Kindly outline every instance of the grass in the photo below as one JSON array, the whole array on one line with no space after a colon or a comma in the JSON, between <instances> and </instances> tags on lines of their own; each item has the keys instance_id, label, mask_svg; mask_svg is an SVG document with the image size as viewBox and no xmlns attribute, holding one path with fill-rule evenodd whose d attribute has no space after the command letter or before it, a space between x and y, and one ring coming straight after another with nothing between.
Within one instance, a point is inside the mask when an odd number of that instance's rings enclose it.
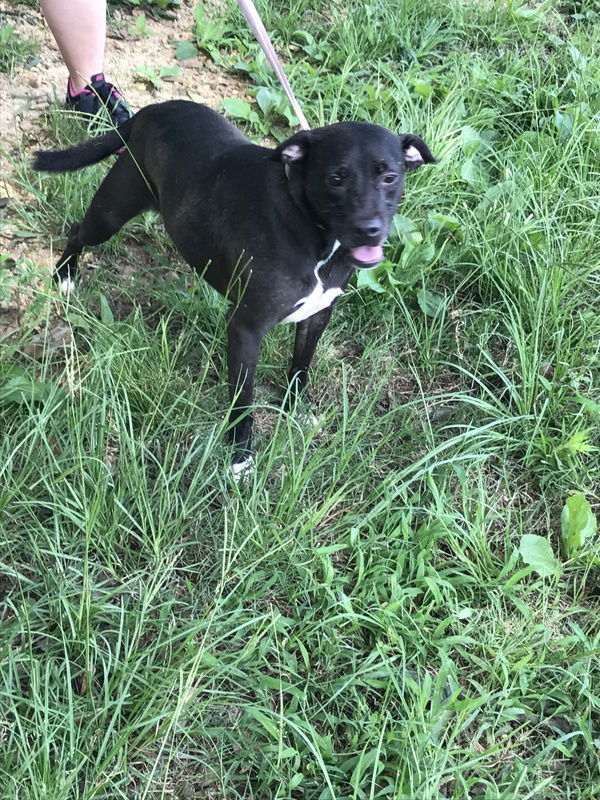
<instances>
[{"instance_id":1,"label":"grass","mask_svg":"<svg viewBox=\"0 0 600 800\"><path fill-rule=\"evenodd\" d=\"M599 516L600 380L598 86L600 39L593 2L497 3L435 2L317 4L296 0L279 12L260 4L311 123L359 117L424 136L439 163L410 177L387 263L368 286L354 287L341 302L313 364L313 395L324 421L322 434L278 408L291 345L288 327L274 330L263 349L257 392L257 471L246 486L236 486L226 477L224 334L221 303L183 269L152 216L139 220L89 259L81 291L65 308L47 286L36 300L36 315L1 351L0 527L2 538L0 797L27 800L119 798L262 798L438 800L591 799L600 792L600 640L597 536L578 556L566 559L561 543L560 511L571 492L582 492ZM20 232L60 238L88 201L105 167L63 177L34 175L22 165L19 178L36 200L21 208ZM249 74L254 91L278 91L232 7L226 7L210 46L224 67ZM524 534L543 536L563 563L548 577L525 565L518 551ZM284 134L286 124L274 101L267 113L257 107L242 121L253 136ZM73 337L31 352L31 342L58 311ZM57 142L77 138L61 114L51 119Z\"/></svg>"},{"instance_id":2,"label":"grass","mask_svg":"<svg viewBox=\"0 0 600 800\"><path fill-rule=\"evenodd\" d=\"M30 39L24 39L15 33L15 25L6 23L0 21L0 72L13 74L19 66L25 63L35 54L38 49L37 43Z\"/></svg>"}]
</instances>

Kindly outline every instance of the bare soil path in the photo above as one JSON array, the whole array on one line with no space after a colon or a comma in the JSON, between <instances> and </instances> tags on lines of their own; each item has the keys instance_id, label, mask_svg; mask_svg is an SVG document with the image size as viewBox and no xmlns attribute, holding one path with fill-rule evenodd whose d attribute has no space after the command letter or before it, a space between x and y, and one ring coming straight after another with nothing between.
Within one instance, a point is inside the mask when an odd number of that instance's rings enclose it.
<instances>
[{"instance_id":1,"label":"bare soil path","mask_svg":"<svg viewBox=\"0 0 600 800\"><path fill-rule=\"evenodd\" d=\"M0 73L0 255L7 255L16 262L24 256L34 265L30 281L12 272L11 261L0 267L0 341L19 327L37 289L35 271L47 274L51 270L55 256L47 237L24 237L19 234L15 206L34 201L16 181L14 162L41 147L53 147L41 119L55 102L62 103L65 95L68 74L54 40L38 8L29 4L0 0L0 21L12 25L20 38L37 41L36 54L11 74ZM192 99L218 109L223 97L245 97L245 84L218 67L204 55L181 61L176 60L173 40L193 40L195 0L182 0L174 19L153 19L149 14L143 35L135 34L136 16L143 12L135 11L131 14L118 10L110 16L105 58L105 72L109 80L117 84L133 111L151 103L177 98ZM164 86L158 90L138 75L136 69L142 65L160 72L161 67L176 66L182 70L178 76L164 81ZM217 0L202 3L209 10Z\"/></svg>"}]
</instances>

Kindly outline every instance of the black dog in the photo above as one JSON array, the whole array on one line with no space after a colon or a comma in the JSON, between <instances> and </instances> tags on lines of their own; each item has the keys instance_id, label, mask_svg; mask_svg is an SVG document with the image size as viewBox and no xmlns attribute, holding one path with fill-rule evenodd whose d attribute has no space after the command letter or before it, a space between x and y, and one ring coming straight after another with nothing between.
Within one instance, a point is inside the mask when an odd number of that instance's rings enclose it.
<instances>
[{"instance_id":1,"label":"black dog","mask_svg":"<svg viewBox=\"0 0 600 800\"><path fill-rule=\"evenodd\" d=\"M253 144L222 116L201 105L185 101L172 101L146 107L116 130L63 151L37 152L33 168L53 172L74 170L102 160L125 144L126 148L103 181L81 223L74 224L56 270L64 293L70 289L82 248L105 242L132 218L147 209L159 209L168 232L184 259L232 303L228 316L227 362L232 409L233 472L239 476L250 460L252 417L247 411L252 402L254 378L261 341L266 332L280 322L298 322L289 379L291 401L306 386L310 361L336 301L356 268L371 268L383 259L383 244L403 191L404 172L435 160L426 144L416 135L393 133L377 125L361 122L342 122L311 131L300 131L273 150Z\"/></svg>"}]
</instances>

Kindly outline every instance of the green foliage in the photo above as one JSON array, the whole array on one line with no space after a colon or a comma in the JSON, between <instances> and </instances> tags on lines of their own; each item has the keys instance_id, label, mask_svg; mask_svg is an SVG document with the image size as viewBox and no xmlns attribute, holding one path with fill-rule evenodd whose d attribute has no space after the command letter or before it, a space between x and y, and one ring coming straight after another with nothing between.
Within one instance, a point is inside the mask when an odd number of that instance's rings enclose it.
<instances>
[{"instance_id":1,"label":"green foliage","mask_svg":"<svg viewBox=\"0 0 600 800\"><path fill-rule=\"evenodd\" d=\"M598 765L598 506L600 427L597 134L599 42L588 2L517 3L495 2L259 3L259 7L311 124L361 118L424 136L439 163L407 175L405 198L386 249L386 264L361 273L338 306L315 359L311 383L321 426L305 424L301 412L280 410L292 333L282 325L265 338L257 381L256 473L241 487L227 477L224 302L182 268L153 214L139 218L114 241L87 257L78 293L62 304L50 290L42 292L46 318L11 335L0 350L0 387L18 378L2 406L0 446L0 569L5 606L0 633L4 681L0 739L1 785L6 796L60 800L157 796L340 800L344 798L593 800L600 792ZM223 103L253 138L287 136L295 125L286 102L233 3L196 12L196 44L249 83L247 98ZM25 192L15 236L41 233L58 253L70 221L80 218L106 167L99 165L74 175L46 176L30 173L27 152L15 167ZM71 344L31 355L30 343L55 325L57 308ZM83 137L68 114L50 114L48 136L64 146Z\"/></svg>"},{"instance_id":2,"label":"green foliage","mask_svg":"<svg viewBox=\"0 0 600 800\"><path fill-rule=\"evenodd\" d=\"M236 42L235 33L237 27L232 24L229 19L218 16L211 17L207 13L203 4L197 4L194 9L195 23L194 33L199 48L207 52L216 63L222 63L220 48L233 46Z\"/></svg>"},{"instance_id":3,"label":"green foliage","mask_svg":"<svg viewBox=\"0 0 600 800\"><path fill-rule=\"evenodd\" d=\"M135 21L133 26L129 30L130 33L136 36L142 37L143 36L152 36L153 32L148 28L148 21L146 15L142 13L135 17Z\"/></svg>"},{"instance_id":4,"label":"green foliage","mask_svg":"<svg viewBox=\"0 0 600 800\"><path fill-rule=\"evenodd\" d=\"M38 49L37 41L23 39L15 33L15 26L11 24L0 22L0 72L11 73L20 65L24 63L33 56Z\"/></svg>"},{"instance_id":5,"label":"green foliage","mask_svg":"<svg viewBox=\"0 0 600 800\"><path fill-rule=\"evenodd\" d=\"M524 562L537 572L541 577L545 577L557 575L560 569L559 564L553 553L551 545L546 538L532 534L525 534L522 538L520 543L519 552Z\"/></svg>"},{"instance_id":6,"label":"green foliage","mask_svg":"<svg viewBox=\"0 0 600 800\"><path fill-rule=\"evenodd\" d=\"M53 392L53 385L48 382L34 381L24 368L16 366L5 366L0 373L0 407L10 403L25 404L47 401Z\"/></svg>"},{"instance_id":7,"label":"green foliage","mask_svg":"<svg viewBox=\"0 0 600 800\"><path fill-rule=\"evenodd\" d=\"M171 42L176 46L175 56L177 60L185 60L196 57L198 55L198 51L192 43L188 41L175 41Z\"/></svg>"},{"instance_id":8,"label":"green foliage","mask_svg":"<svg viewBox=\"0 0 600 800\"><path fill-rule=\"evenodd\" d=\"M14 298L25 294L28 298L21 322L23 326L35 325L46 312L46 298L41 294L36 294L36 284L47 283L47 277L31 259L21 256L15 259L9 253L0 253L0 308L7 307Z\"/></svg>"},{"instance_id":9,"label":"green foliage","mask_svg":"<svg viewBox=\"0 0 600 800\"><path fill-rule=\"evenodd\" d=\"M145 65L140 65L136 67L136 74L138 75L148 82L155 89L159 90L164 88L165 84L163 79L176 77L181 74L181 68L174 66L163 66L158 69Z\"/></svg>"},{"instance_id":10,"label":"green foliage","mask_svg":"<svg viewBox=\"0 0 600 800\"><path fill-rule=\"evenodd\" d=\"M561 528L563 552L566 559L574 558L582 554L587 540L591 539L597 530L597 520L588 501L582 494L574 494L567 499L561 513ZM531 534L524 534L521 539L519 552L524 562L534 570L542 577L556 576L560 574L560 565L547 538ZM600 563L600 559L592 558L591 563Z\"/></svg>"},{"instance_id":11,"label":"green foliage","mask_svg":"<svg viewBox=\"0 0 600 800\"><path fill-rule=\"evenodd\" d=\"M575 494L567 499L561 514L561 526L563 547L566 559L578 556L586 545L586 541L592 538L597 530L597 521L590 504L582 494Z\"/></svg>"}]
</instances>

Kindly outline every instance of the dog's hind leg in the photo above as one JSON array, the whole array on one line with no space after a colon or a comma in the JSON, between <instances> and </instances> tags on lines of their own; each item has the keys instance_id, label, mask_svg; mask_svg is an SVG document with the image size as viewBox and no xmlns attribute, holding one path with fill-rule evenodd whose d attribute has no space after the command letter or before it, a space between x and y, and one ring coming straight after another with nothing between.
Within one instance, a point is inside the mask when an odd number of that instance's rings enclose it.
<instances>
[{"instance_id":1,"label":"dog's hind leg","mask_svg":"<svg viewBox=\"0 0 600 800\"><path fill-rule=\"evenodd\" d=\"M59 283L62 295L68 296L72 290L78 267L77 263L81 248L78 249L77 240L77 235L80 227L80 223L73 223L70 229L67 244L56 266L53 278Z\"/></svg>"},{"instance_id":2,"label":"dog's hind leg","mask_svg":"<svg viewBox=\"0 0 600 800\"><path fill-rule=\"evenodd\" d=\"M118 160L104 179L97 191L81 223L74 223L71 227L66 246L57 264L54 277L60 283L62 294L68 294L72 287L77 272L79 255L85 247L101 244L111 238L128 221L143 211L157 206L154 190L130 155L126 152Z\"/></svg>"}]
</instances>

